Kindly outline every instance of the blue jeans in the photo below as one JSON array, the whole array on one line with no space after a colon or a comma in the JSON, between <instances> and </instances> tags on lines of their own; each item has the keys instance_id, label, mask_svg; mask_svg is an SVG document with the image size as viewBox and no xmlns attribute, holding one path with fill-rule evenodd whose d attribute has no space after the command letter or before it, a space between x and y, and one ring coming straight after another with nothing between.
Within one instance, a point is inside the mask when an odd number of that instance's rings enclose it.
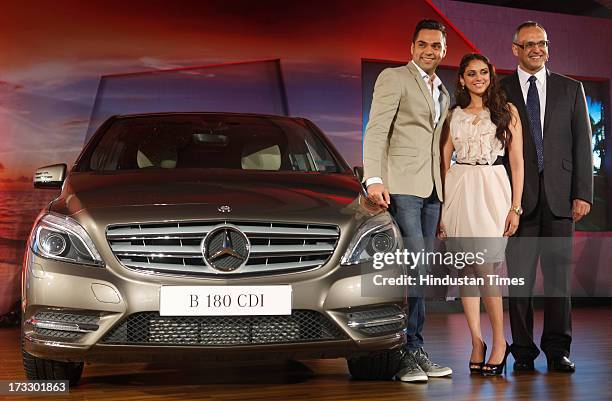
<instances>
[{"instance_id":1,"label":"blue jeans","mask_svg":"<svg viewBox=\"0 0 612 401\"><path fill-rule=\"evenodd\" d=\"M435 188L429 198L422 198L417 196L396 194L391 196L391 202L389 210L401 230L405 248L409 250L418 250L426 248L431 249L435 236L440 213L440 204ZM408 309L407 334L406 350L411 351L423 347L423 340L422 331L425 320L425 305L423 296L413 296L408 298L409 305ZM424 272L425 266L419 266L419 271Z\"/></svg>"}]
</instances>

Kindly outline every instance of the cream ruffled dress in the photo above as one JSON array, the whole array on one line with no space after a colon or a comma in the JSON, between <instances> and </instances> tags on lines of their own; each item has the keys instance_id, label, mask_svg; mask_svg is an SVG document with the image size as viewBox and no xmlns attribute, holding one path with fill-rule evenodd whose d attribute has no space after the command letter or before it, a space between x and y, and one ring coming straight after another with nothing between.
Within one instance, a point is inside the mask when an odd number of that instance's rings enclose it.
<instances>
[{"instance_id":1,"label":"cream ruffled dress","mask_svg":"<svg viewBox=\"0 0 612 401\"><path fill-rule=\"evenodd\" d=\"M473 238L494 237L503 237L505 221L511 206L511 185L504 165L493 165L498 156L503 156L505 152L502 142L496 137L496 127L491 120L489 110L484 110L477 114L469 113L457 106L452 112L450 124L450 133L454 147L457 162L451 166L445 178L442 220L448 237L469 237ZM484 241L488 246L489 259L502 260L506 242L505 238L501 241Z\"/></svg>"}]
</instances>

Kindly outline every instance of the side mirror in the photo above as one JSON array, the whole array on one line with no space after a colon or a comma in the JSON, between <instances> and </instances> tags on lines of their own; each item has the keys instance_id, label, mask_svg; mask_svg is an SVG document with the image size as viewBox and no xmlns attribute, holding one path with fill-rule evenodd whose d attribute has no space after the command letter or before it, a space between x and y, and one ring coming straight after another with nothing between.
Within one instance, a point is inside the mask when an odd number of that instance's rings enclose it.
<instances>
[{"instance_id":1,"label":"side mirror","mask_svg":"<svg viewBox=\"0 0 612 401\"><path fill-rule=\"evenodd\" d=\"M353 167L353 171L355 175L356 175L360 182L363 180L363 167L358 166L354 166L356 167Z\"/></svg>"},{"instance_id":2,"label":"side mirror","mask_svg":"<svg viewBox=\"0 0 612 401\"><path fill-rule=\"evenodd\" d=\"M55 188L60 189L66 177L67 165L65 164L56 164L53 165L42 167L36 170L33 180L34 186L36 188Z\"/></svg>"}]
</instances>

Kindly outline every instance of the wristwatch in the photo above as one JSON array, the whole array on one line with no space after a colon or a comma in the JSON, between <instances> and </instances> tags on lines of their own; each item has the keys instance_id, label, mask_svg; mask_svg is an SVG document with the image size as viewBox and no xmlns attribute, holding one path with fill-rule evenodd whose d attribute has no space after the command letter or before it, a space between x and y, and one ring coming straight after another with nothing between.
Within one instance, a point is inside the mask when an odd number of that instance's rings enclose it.
<instances>
[{"instance_id":1,"label":"wristwatch","mask_svg":"<svg viewBox=\"0 0 612 401\"><path fill-rule=\"evenodd\" d=\"M513 205L510 209L510 211L515 213L519 216L521 216L523 214L523 210L521 206L520 205L516 206Z\"/></svg>"}]
</instances>

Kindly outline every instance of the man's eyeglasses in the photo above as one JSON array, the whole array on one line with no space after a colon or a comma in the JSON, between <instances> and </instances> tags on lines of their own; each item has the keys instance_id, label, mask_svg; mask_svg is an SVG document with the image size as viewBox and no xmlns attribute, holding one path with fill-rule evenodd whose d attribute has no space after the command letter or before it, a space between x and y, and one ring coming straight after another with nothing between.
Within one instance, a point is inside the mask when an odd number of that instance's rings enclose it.
<instances>
[{"instance_id":1,"label":"man's eyeglasses","mask_svg":"<svg viewBox=\"0 0 612 401\"><path fill-rule=\"evenodd\" d=\"M514 42L513 44L522 49L527 51L535 49L536 45L538 48L547 49L550 43L548 40L541 40L543 41L535 42L526 42L522 44L521 44Z\"/></svg>"}]
</instances>

